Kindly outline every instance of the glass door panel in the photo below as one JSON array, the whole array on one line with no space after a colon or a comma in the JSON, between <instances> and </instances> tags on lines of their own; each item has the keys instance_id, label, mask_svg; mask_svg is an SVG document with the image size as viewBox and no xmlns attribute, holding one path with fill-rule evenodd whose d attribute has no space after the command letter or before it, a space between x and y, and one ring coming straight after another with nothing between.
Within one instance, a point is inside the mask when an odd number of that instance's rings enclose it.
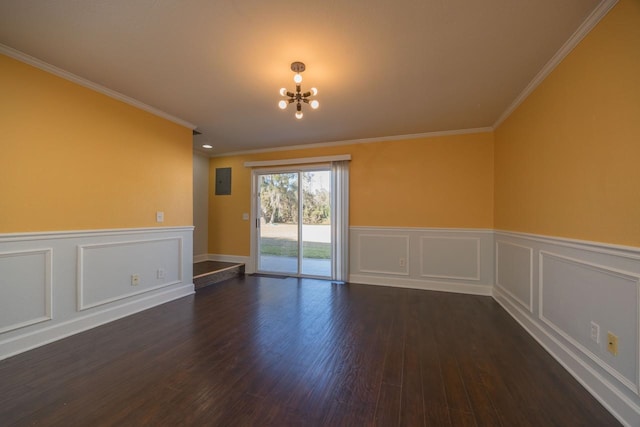
<instances>
[{"instance_id":1,"label":"glass door panel","mask_svg":"<svg viewBox=\"0 0 640 427\"><path fill-rule=\"evenodd\" d=\"M332 254L331 235L331 172L327 170L301 172L302 192L302 225L301 229L302 245L301 274L311 276L331 277L331 265Z\"/></svg>"},{"instance_id":2,"label":"glass door panel","mask_svg":"<svg viewBox=\"0 0 640 427\"><path fill-rule=\"evenodd\" d=\"M299 178L299 173L285 173L263 174L258 175L258 212L259 216L258 237L258 270L264 272L283 273L297 275L299 271L299 202L298 198Z\"/></svg>"},{"instance_id":3,"label":"glass door panel","mask_svg":"<svg viewBox=\"0 0 640 427\"><path fill-rule=\"evenodd\" d=\"M329 278L332 274L332 195L331 170L311 170L281 171L277 173L257 173L257 223L258 272Z\"/></svg>"}]
</instances>

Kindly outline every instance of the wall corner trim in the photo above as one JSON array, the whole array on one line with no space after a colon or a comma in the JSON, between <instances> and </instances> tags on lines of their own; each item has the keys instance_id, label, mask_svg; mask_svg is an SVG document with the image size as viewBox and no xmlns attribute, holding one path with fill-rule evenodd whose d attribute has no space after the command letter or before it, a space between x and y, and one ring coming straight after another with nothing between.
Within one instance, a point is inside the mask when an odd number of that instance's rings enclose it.
<instances>
[{"instance_id":1,"label":"wall corner trim","mask_svg":"<svg viewBox=\"0 0 640 427\"><path fill-rule=\"evenodd\" d=\"M493 129L497 129L524 101L546 78L580 42L618 2L618 0L602 0L600 3L571 36L545 65L524 89L500 116L492 126Z\"/></svg>"},{"instance_id":2,"label":"wall corner trim","mask_svg":"<svg viewBox=\"0 0 640 427\"><path fill-rule=\"evenodd\" d=\"M174 123L192 130L196 128L196 125L169 114L135 99L79 76L62 69L29 55L5 45L0 44L0 53L17 60L40 69L44 71L62 78L132 106Z\"/></svg>"}]
</instances>

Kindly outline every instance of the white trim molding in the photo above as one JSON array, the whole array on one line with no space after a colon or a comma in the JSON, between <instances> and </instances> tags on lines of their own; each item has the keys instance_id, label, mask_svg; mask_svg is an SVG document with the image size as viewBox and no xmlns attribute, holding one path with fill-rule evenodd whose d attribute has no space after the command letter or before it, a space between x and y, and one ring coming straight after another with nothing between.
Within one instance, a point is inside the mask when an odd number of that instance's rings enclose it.
<instances>
[{"instance_id":1,"label":"white trim molding","mask_svg":"<svg viewBox=\"0 0 640 427\"><path fill-rule=\"evenodd\" d=\"M31 265L27 268L43 272L43 282L39 284L42 288L41 299L42 297L41 315L9 324L4 325L0 324L0 334L36 324L52 320L52 278L53 248L37 248L29 250L20 250L4 252L0 253L0 260L10 261L12 258L21 257L26 257L34 255L43 255L42 265ZM6 289L0 289L0 295L3 295L4 302L11 304L10 296L5 295ZM27 271L22 270L18 277L12 277L11 279L16 281L22 278ZM4 307L1 301L0 307L5 313L10 311L10 307ZM26 306L22 305L16 308L23 316L24 307ZM9 287L15 284L8 280L3 285ZM17 291L21 291L23 287L19 286ZM23 305L29 302L22 300ZM0 278L3 278L3 274L0 274ZM5 281L8 278L4 277Z\"/></svg>"},{"instance_id":2,"label":"white trim molding","mask_svg":"<svg viewBox=\"0 0 640 427\"><path fill-rule=\"evenodd\" d=\"M635 393L640 395L640 379L638 378L639 372L637 364L634 381L631 381L627 378L619 371L575 339L570 333L557 324L551 319L545 316L544 306L545 272L545 259L554 259L561 262L571 264L580 268L593 271L616 278L623 279L632 285L636 294L635 297L636 313L638 310L638 297L640 294L640 276L628 272L606 267L594 263L568 257L559 254L541 250L539 253L539 306L538 315L540 320L577 349L596 363L615 378ZM640 353L640 325L638 325L638 315L636 315L635 353L633 359L638 360Z\"/></svg>"},{"instance_id":3,"label":"white trim molding","mask_svg":"<svg viewBox=\"0 0 640 427\"><path fill-rule=\"evenodd\" d=\"M171 238L151 239L140 239L96 244L80 245L77 246L77 266L78 270L77 279L77 311L83 311L95 307L149 292L169 286L179 284L183 282L183 241L183 237L169 237ZM86 254L92 251L96 251L107 248L115 248L126 256L132 258L132 253L152 253L156 252L151 244L158 243L166 243L171 242L177 243L176 274L171 276L171 280L165 280L167 272L165 271L159 283L152 284L151 286L140 286L131 290L127 287L125 292L118 292L117 294L92 302L85 301L85 293L86 282L85 278L86 262ZM130 251L130 246L138 246L135 251ZM143 266L138 265L138 270Z\"/></svg>"},{"instance_id":4,"label":"white trim molding","mask_svg":"<svg viewBox=\"0 0 640 427\"><path fill-rule=\"evenodd\" d=\"M358 235L358 246L360 249L358 252L358 264L360 273L369 273L389 275L409 276L409 236L405 235L384 234L367 234L363 233ZM390 244L390 240L400 240L404 241L402 251L393 255L399 255L397 259L403 259L405 263L399 262L397 270L390 269L386 270L382 269L375 269L363 267L369 261L364 261L367 257L362 248L370 248L370 245L363 244L363 239L371 239L386 240L386 244ZM381 255L380 259L372 260L372 263L377 265L384 264L384 258L389 258L389 252L379 250L375 253ZM395 257L387 264L395 265Z\"/></svg>"},{"instance_id":5,"label":"white trim molding","mask_svg":"<svg viewBox=\"0 0 640 427\"><path fill-rule=\"evenodd\" d=\"M491 284L477 284L455 283L443 281L440 282L431 280L420 280L404 278L400 278L378 277L369 275L355 274L350 274L348 283L360 284L404 288L422 290L446 292L474 295L488 296L492 296L492 288Z\"/></svg>"},{"instance_id":6,"label":"white trim molding","mask_svg":"<svg viewBox=\"0 0 640 427\"><path fill-rule=\"evenodd\" d=\"M59 77L107 96L111 98L125 103L139 109L192 130L196 128L196 125L171 115L156 108L101 85L57 67L8 46L0 44L0 53L19 61L32 66Z\"/></svg>"},{"instance_id":7,"label":"white trim molding","mask_svg":"<svg viewBox=\"0 0 640 427\"><path fill-rule=\"evenodd\" d=\"M350 145L384 142L404 141L404 140L429 138L458 135L486 133L493 132L494 127L475 128L441 131L422 133L368 138L336 141L330 141L298 145L284 146L261 149L254 149L216 154L213 154L209 157L226 157L240 155L254 154L274 152L302 150L314 148L330 147Z\"/></svg>"},{"instance_id":8,"label":"white trim molding","mask_svg":"<svg viewBox=\"0 0 640 427\"><path fill-rule=\"evenodd\" d=\"M193 293L192 239L193 227L183 227L74 231L0 234L0 280L4 287L0 296L0 311L5 315L0 317L11 325L3 325L0 331L0 360L76 333ZM25 308L25 301L33 300L33 307L29 307L30 313L44 310L42 315L29 314L30 318L25 320L19 314L11 314L12 307ZM131 277L134 273L140 276L140 283L134 286Z\"/></svg>"},{"instance_id":9,"label":"white trim molding","mask_svg":"<svg viewBox=\"0 0 640 427\"><path fill-rule=\"evenodd\" d=\"M498 230L494 232L496 246L496 284L493 289L493 297L517 321L598 400L624 425L635 426L640 425L640 248ZM607 351L607 332L612 332L619 337L619 352L615 356ZM511 289L519 289L521 293L530 285L532 311ZM510 261L508 277L518 283L500 283L500 265ZM598 324L599 332L594 339L591 334L591 322ZM521 254L514 258L513 252L517 247Z\"/></svg>"},{"instance_id":10,"label":"white trim molding","mask_svg":"<svg viewBox=\"0 0 640 427\"><path fill-rule=\"evenodd\" d=\"M447 279L460 280L481 281L480 274L481 267L480 262L481 240L478 238L430 236L420 236L420 276L432 279ZM423 243L428 240L436 241L438 240L461 241L469 241L475 243L475 274L467 276L462 275L434 274L427 274L425 271L425 260L426 256ZM449 258L453 258L453 254L449 253ZM456 257L460 257L460 252L457 252ZM446 265L447 263L438 262L438 264L442 264ZM471 263L467 263L470 267L474 265Z\"/></svg>"},{"instance_id":11,"label":"white trim molding","mask_svg":"<svg viewBox=\"0 0 640 427\"><path fill-rule=\"evenodd\" d=\"M495 245L495 286L508 295L530 312L533 313L534 310L533 305L534 294L533 283L533 252L532 248L523 245L519 245L514 243L500 240L496 240ZM500 276L501 269L500 262L500 245L507 245L527 251L528 255L528 274L526 274L529 293L529 302L523 301L520 297L516 296L514 292L509 289L513 284L500 283ZM515 270L514 266L510 265L510 270Z\"/></svg>"},{"instance_id":12,"label":"white trim molding","mask_svg":"<svg viewBox=\"0 0 640 427\"><path fill-rule=\"evenodd\" d=\"M602 0L600 3L580 26L543 67L533 79L493 124L491 129L497 129L524 101L547 77L581 41L619 1L617 0Z\"/></svg>"},{"instance_id":13,"label":"white trim molding","mask_svg":"<svg viewBox=\"0 0 640 427\"><path fill-rule=\"evenodd\" d=\"M380 285L483 295L490 295L494 281L493 230L481 229L429 228L399 227L368 227L354 226L349 228L351 245L350 250L350 267L349 282L364 284ZM375 238L379 241L373 246L366 238ZM424 242L430 242L429 250L425 250ZM465 246L459 243L471 242ZM374 264L377 268L371 268Z\"/></svg>"}]
</instances>

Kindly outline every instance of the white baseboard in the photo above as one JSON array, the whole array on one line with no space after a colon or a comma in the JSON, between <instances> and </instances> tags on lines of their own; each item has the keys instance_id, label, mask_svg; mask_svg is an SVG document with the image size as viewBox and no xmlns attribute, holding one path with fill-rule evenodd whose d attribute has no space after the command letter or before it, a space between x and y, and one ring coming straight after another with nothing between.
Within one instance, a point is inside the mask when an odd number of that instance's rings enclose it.
<instances>
[{"instance_id":1,"label":"white baseboard","mask_svg":"<svg viewBox=\"0 0 640 427\"><path fill-rule=\"evenodd\" d=\"M209 260L209 255L207 254L202 254L198 255L194 255L193 260L194 263L203 262Z\"/></svg>"},{"instance_id":2,"label":"white baseboard","mask_svg":"<svg viewBox=\"0 0 640 427\"><path fill-rule=\"evenodd\" d=\"M348 282L351 283L405 288L448 292L477 295L488 296L492 296L492 286L488 285L455 283L451 282L439 282L410 279L391 277L369 276L361 274L350 274Z\"/></svg>"},{"instance_id":3,"label":"white baseboard","mask_svg":"<svg viewBox=\"0 0 640 427\"><path fill-rule=\"evenodd\" d=\"M175 299L194 293L192 262L192 227L141 228L139 229L90 230L32 233L0 234L0 282L7 284L0 291L0 360L5 358Z\"/></svg>"},{"instance_id":4,"label":"white baseboard","mask_svg":"<svg viewBox=\"0 0 640 427\"><path fill-rule=\"evenodd\" d=\"M50 343L113 321L195 293L193 283L174 288L113 307L106 308L98 311L44 328L0 342L0 360Z\"/></svg>"},{"instance_id":5,"label":"white baseboard","mask_svg":"<svg viewBox=\"0 0 640 427\"><path fill-rule=\"evenodd\" d=\"M557 339L542 328L520 308L506 297L499 288L494 287L493 297L505 310L515 320L559 363L592 395L618 420L625 426L635 426L640 425L640 407L617 389L601 375L578 357Z\"/></svg>"},{"instance_id":6,"label":"white baseboard","mask_svg":"<svg viewBox=\"0 0 640 427\"><path fill-rule=\"evenodd\" d=\"M496 230L494 234L495 282L492 295L497 302L610 412L625 425L640 427L640 248ZM627 345L614 356L607 351L606 335L609 331L614 333ZM591 336L592 324L599 325L595 338Z\"/></svg>"}]
</instances>

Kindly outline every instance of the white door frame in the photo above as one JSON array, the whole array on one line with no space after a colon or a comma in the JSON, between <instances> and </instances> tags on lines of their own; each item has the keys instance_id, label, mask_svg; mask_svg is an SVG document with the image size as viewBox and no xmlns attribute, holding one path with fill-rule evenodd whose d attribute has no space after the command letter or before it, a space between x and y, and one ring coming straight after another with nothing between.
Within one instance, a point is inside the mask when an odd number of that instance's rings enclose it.
<instances>
[{"instance_id":1,"label":"white door frame","mask_svg":"<svg viewBox=\"0 0 640 427\"><path fill-rule=\"evenodd\" d=\"M250 225L251 229L250 234L250 258L252 266L250 273L254 273L258 271L259 260L258 245L258 238L259 218L257 198L258 198L258 175L277 173L298 173L308 171L315 171L319 170L332 172L332 167L330 163L321 163L323 164L279 166L264 168L256 168L252 170L251 185L251 218ZM334 190L332 181L331 190L331 234L332 238L331 247L331 271L334 271L335 255L335 245L333 241L335 234ZM302 252L299 251L298 258L298 274L292 275L296 277L319 277L323 279L330 279L332 273L328 276L313 276L301 274ZM299 207L299 219L302 215L302 211L301 207L302 201L301 193L302 189L302 183L299 179L298 199ZM302 221L298 220L298 240L300 247L302 244Z\"/></svg>"}]
</instances>

